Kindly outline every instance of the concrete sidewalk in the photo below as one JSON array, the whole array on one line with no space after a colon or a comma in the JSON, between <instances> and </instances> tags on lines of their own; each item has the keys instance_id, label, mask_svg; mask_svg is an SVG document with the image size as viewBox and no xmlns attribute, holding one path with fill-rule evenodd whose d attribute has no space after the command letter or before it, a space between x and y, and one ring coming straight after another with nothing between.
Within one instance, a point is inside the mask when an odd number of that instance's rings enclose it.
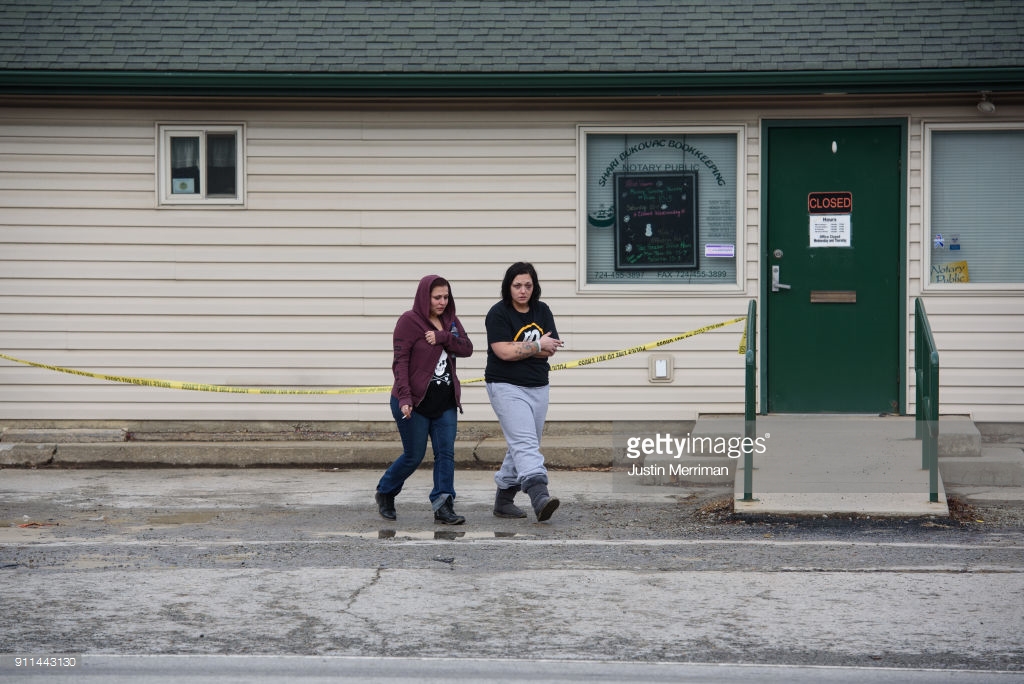
<instances>
[{"instance_id":1,"label":"concrete sidewalk","mask_svg":"<svg viewBox=\"0 0 1024 684\"><path fill-rule=\"evenodd\" d=\"M728 466L724 476L690 479L613 477L608 471L614 463L617 475L623 471L622 450L612 424L551 424L541 445L548 464L564 479L564 470L602 471L603 495L621 494L643 498L672 496L687 486L721 487L724 495L734 492L738 515L821 515L845 513L878 516L948 516L945 494L950 485L940 476L939 503L928 502L928 471L921 469L921 442L915 439L913 417L883 416L782 415L757 417L756 434L768 448L754 457L753 501L744 501L743 459L716 458L703 461ZM180 424L128 424L122 426L5 428L0 441L0 467L94 468L197 467L235 468L290 467L344 470L353 478L358 468L374 480L402 449L391 423L330 424L299 432L289 423L258 425L251 431L240 431L232 424L209 424L203 432L182 432ZM1016 471L982 458L981 437L969 419L943 418L940 442L940 472L949 467L957 495L977 500L1024 501L1024 462L1020 448L999 447L999 454L1013 452L1007 461ZM504 457L506 445L496 425L469 422L461 424L455 459L463 483L482 480L480 496L494 498L490 475ZM742 416L711 417L670 423L674 433L705 437L744 435ZM430 451L421 470L429 472ZM648 458L643 465L657 464L657 460ZM672 456L661 462L671 466Z\"/></svg>"},{"instance_id":2,"label":"concrete sidewalk","mask_svg":"<svg viewBox=\"0 0 1024 684\"><path fill-rule=\"evenodd\" d=\"M0 466L113 467L171 466L176 467L342 467L385 468L402 452L401 442L393 422L335 423L302 430L286 422L234 425L229 423L191 424L134 423L130 421L120 425L85 427L4 427L0 433ZM549 423L542 444L548 465L561 468L608 467L613 460L611 427L607 422L599 425ZM460 422L455 451L457 467L498 467L504 458L507 446L498 423ZM433 456L428 447L427 464Z\"/></svg>"}]
</instances>

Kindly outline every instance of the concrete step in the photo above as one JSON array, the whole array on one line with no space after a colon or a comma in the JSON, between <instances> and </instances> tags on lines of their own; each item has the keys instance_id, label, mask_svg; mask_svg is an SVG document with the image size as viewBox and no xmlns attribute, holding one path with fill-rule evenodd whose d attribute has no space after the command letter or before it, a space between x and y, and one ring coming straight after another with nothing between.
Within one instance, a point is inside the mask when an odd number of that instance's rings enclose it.
<instances>
[{"instance_id":1,"label":"concrete step","mask_svg":"<svg viewBox=\"0 0 1024 684\"><path fill-rule=\"evenodd\" d=\"M921 442L914 439L915 426L913 417L848 415L771 415L757 421L755 436L763 440L764 449L753 453L752 500L744 498L744 480L742 471L736 479L736 515L814 515L849 514L877 516L949 516L941 479L938 483L938 502L929 502L928 470L921 470Z\"/></svg>"},{"instance_id":2,"label":"concrete step","mask_svg":"<svg viewBox=\"0 0 1024 684\"><path fill-rule=\"evenodd\" d=\"M982 438L981 433L975 424L968 416L942 416L939 421L939 429L938 452L939 458L980 457L982 453Z\"/></svg>"},{"instance_id":3,"label":"concrete step","mask_svg":"<svg viewBox=\"0 0 1024 684\"><path fill-rule=\"evenodd\" d=\"M367 440L219 441L160 441L0 442L0 466L35 466L48 465L69 467L130 466L234 466L238 467L281 466L351 467L384 468L401 453L401 444L395 432L390 440ZM612 461L612 436L608 434L590 435L561 435L543 438L542 448L547 464L556 468L582 468L609 467ZM503 437L456 441L456 467L496 467L503 459L507 448ZM432 452L428 444L425 464L432 463Z\"/></svg>"},{"instance_id":4,"label":"concrete step","mask_svg":"<svg viewBox=\"0 0 1024 684\"><path fill-rule=\"evenodd\" d=\"M970 418L958 416L946 416L940 418L940 429L938 449L939 457L979 457L982 452L982 434ZM745 425L744 417L740 415L725 415L705 416L701 415L693 431L693 436L727 437L744 435ZM829 416L809 415L802 417L810 421L825 419ZM897 417L879 417L879 421L906 420L906 417ZM772 416L758 416L758 420L762 423Z\"/></svg>"},{"instance_id":5,"label":"concrete step","mask_svg":"<svg viewBox=\"0 0 1024 684\"><path fill-rule=\"evenodd\" d=\"M939 467L943 482L951 486L965 487L978 486L1024 486L1024 451L1019 444L986 444L979 428L968 417L944 417L940 419L939 454ZM1014 430L1006 429L1011 436Z\"/></svg>"},{"instance_id":6,"label":"concrete step","mask_svg":"<svg viewBox=\"0 0 1024 684\"><path fill-rule=\"evenodd\" d=\"M1024 458L1020 446L1011 444L987 445L979 428L968 416L942 416L940 420L938 449L940 474L944 484L960 486L1024 486ZM694 428L693 436L729 437L744 434L744 421L742 416L702 416ZM1000 436L1005 438L1007 433L1012 439L1019 426L1002 426ZM735 466L742 471L742 458ZM893 418L880 418L884 422ZM760 417L763 426L765 417Z\"/></svg>"},{"instance_id":7,"label":"concrete step","mask_svg":"<svg viewBox=\"0 0 1024 684\"><path fill-rule=\"evenodd\" d=\"M1016 447L1002 446L985 446L978 457L944 457L939 459L939 466L943 481L952 486L996 486L1017 487L1024 486L1024 449Z\"/></svg>"},{"instance_id":8,"label":"concrete step","mask_svg":"<svg viewBox=\"0 0 1024 684\"><path fill-rule=\"evenodd\" d=\"M914 439L915 425L913 417L843 415L776 415L757 417L751 438L746 438L744 416L701 416L687 434L648 434L656 449L643 451L642 463L616 469L618 482L628 485L730 485L734 493L734 512L737 516L852 514L876 516L948 516L945 494L940 477L937 502L930 502L928 472L921 469L921 442ZM744 448L751 451L754 499L745 498ZM957 421L955 434L963 433L967 427Z\"/></svg>"}]
</instances>

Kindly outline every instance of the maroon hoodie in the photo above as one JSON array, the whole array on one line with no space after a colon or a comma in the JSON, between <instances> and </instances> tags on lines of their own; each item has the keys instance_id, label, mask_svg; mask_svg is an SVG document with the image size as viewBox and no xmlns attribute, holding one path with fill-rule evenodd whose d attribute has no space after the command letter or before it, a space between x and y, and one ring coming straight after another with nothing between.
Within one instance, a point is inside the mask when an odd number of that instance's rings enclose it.
<instances>
[{"instance_id":1,"label":"maroon hoodie","mask_svg":"<svg viewBox=\"0 0 1024 684\"><path fill-rule=\"evenodd\" d=\"M461 413L461 387L456 374L455 357L467 357L472 354L473 345L456 315L455 301L449 284L449 303L441 315L442 329L437 331L430 322L430 304L431 284L441 276L427 275L420 280L412 309L402 314L396 324L393 335L394 354L393 371L395 379L391 394L398 399L399 406L408 405L416 407L423 398L442 353L448 353L455 394L456 402ZM435 330L436 344L430 345L425 338L425 332Z\"/></svg>"}]
</instances>

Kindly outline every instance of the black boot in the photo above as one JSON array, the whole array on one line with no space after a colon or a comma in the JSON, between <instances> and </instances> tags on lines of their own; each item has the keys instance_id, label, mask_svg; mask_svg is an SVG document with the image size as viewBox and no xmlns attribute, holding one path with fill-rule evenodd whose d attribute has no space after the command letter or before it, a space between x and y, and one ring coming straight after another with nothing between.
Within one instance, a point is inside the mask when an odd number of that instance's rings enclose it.
<instances>
[{"instance_id":1,"label":"black boot","mask_svg":"<svg viewBox=\"0 0 1024 684\"><path fill-rule=\"evenodd\" d=\"M560 503L559 499L550 496L548 491L546 477L544 478L535 478L524 482L523 487L525 491L530 497L532 506L539 522L547 521L558 507Z\"/></svg>"},{"instance_id":2,"label":"black boot","mask_svg":"<svg viewBox=\"0 0 1024 684\"><path fill-rule=\"evenodd\" d=\"M388 520L396 520L397 516L395 508L395 495L384 494L379 491L375 493L375 500L378 506L379 514L384 518Z\"/></svg>"},{"instance_id":3,"label":"black boot","mask_svg":"<svg viewBox=\"0 0 1024 684\"><path fill-rule=\"evenodd\" d=\"M521 509L514 504L514 497L520 490L520 486L513 486L506 489L497 488L493 512L494 516L502 518L526 518L527 514Z\"/></svg>"},{"instance_id":4,"label":"black boot","mask_svg":"<svg viewBox=\"0 0 1024 684\"><path fill-rule=\"evenodd\" d=\"M454 512L453 505L453 500L451 496L448 496L442 505L434 511L434 515L435 523L449 525L458 525L463 524L466 520L464 516L458 515Z\"/></svg>"}]
</instances>

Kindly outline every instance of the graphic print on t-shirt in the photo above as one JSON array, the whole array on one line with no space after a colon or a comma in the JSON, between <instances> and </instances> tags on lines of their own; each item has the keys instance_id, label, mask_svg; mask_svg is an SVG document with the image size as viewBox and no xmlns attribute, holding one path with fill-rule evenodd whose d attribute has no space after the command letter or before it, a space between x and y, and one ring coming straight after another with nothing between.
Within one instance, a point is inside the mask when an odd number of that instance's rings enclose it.
<instances>
[{"instance_id":1,"label":"graphic print on t-shirt","mask_svg":"<svg viewBox=\"0 0 1024 684\"><path fill-rule=\"evenodd\" d=\"M534 342L539 340L543 335L543 331L537 323L532 322L520 329L513 337L513 341L519 341Z\"/></svg>"},{"instance_id":2,"label":"graphic print on t-shirt","mask_svg":"<svg viewBox=\"0 0 1024 684\"><path fill-rule=\"evenodd\" d=\"M448 370L448 354L442 353L435 368L432 383L439 385L451 385L451 376Z\"/></svg>"}]
</instances>

